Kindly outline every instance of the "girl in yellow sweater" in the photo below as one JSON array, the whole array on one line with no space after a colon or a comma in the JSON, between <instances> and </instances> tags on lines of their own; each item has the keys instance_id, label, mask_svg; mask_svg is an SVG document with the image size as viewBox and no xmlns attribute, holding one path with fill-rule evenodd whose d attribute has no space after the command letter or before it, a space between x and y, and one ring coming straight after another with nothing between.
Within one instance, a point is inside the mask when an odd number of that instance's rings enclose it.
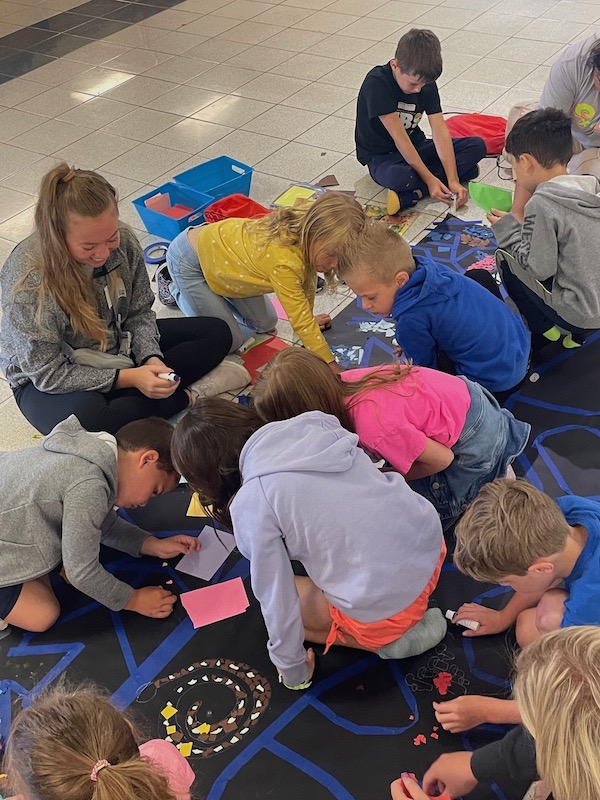
<instances>
[{"instance_id":1,"label":"girl in yellow sweater","mask_svg":"<svg viewBox=\"0 0 600 800\"><path fill-rule=\"evenodd\" d=\"M350 233L364 224L364 212L356 201L340 193L326 192L307 209L278 209L258 221L233 218L185 230L173 240L167 253L167 263L173 282L172 292L181 310L188 316L208 316L221 318L229 324L233 339L231 351L237 350L249 335L274 331L277 323L276 311L267 294L274 291L287 314L294 330L306 348L317 354L339 372L334 357L321 331L331 320L324 315L313 316L317 272L323 273L329 285L334 282L333 271L337 264L337 252Z\"/></svg>"}]
</instances>

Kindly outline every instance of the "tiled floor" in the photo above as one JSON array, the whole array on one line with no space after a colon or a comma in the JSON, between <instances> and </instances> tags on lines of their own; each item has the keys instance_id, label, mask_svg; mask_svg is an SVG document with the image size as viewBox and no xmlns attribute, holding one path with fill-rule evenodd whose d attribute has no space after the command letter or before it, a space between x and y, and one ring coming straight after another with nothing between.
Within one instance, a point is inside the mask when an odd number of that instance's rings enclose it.
<instances>
[{"instance_id":1,"label":"tiled floor","mask_svg":"<svg viewBox=\"0 0 600 800\"><path fill-rule=\"evenodd\" d=\"M353 124L356 92L369 67L391 59L397 38L412 26L432 28L443 41L444 69L440 84L445 111L486 111L505 115L516 101L536 98L555 58L568 43L588 35L600 21L600 0L387 0L113 0L0 0L0 262L30 230L36 187L41 175L59 159L101 171L120 190L122 218L137 230L143 243L151 242L132 207L130 200L192 165L224 153L255 166L252 196L267 204L293 180L310 181L333 171L344 189L355 189L359 199L371 200L381 191L354 157ZM18 412L5 381L0 382L0 450L31 445L34 432ZM412 240L445 210L438 202L421 203L422 215L408 233ZM349 299L343 295L318 297L317 311L333 311ZM492 160L483 161L482 179L499 183ZM481 218L479 210L469 206L459 213L469 219ZM282 323L281 334L289 338L291 331Z\"/></svg>"}]
</instances>

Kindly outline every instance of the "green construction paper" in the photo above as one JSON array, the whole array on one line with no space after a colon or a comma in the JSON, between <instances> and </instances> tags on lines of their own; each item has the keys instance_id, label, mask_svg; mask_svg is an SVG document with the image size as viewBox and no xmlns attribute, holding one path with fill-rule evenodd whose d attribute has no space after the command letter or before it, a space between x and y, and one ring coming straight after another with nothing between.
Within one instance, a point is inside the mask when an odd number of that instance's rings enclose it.
<instances>
[{"instance_id":1,"label":"green construction paper","mask_svg":"<svg viewBox=\"0 0 600 800\"><path fill-rule=\"evenodd\" d=\"M469 184L469 193L471 198L475 204L487 213L494 209L508 212L512 209L513 196L512 192L504 189L478 182L471 181Z\"/></svg>"}]
</instances>

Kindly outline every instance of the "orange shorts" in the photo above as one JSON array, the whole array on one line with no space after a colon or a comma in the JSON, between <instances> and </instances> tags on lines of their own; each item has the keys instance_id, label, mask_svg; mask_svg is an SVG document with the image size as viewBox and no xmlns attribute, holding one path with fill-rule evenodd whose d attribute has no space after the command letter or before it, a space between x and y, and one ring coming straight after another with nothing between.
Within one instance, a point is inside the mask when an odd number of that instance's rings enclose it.
<instances>
[{"instance_id":1,"label":"orange shorts","mask_svg":"<svg viewBox=\"0 0 600 800\"><path fill-rule=\"evenodd\" d=\"M324 654L334 644L339 641L345 643L345 635L351 636L363 647L369 650L375 651L399 638L422 619L428 606L429 598L436 587L446 554L446 546L443 542L440 558L428 583L417 599L408 607L392 617L379 621L368 623L360 622L351 618L327 602L332 621L332 625L326 643Z\"/></svg>"}]
</instances>

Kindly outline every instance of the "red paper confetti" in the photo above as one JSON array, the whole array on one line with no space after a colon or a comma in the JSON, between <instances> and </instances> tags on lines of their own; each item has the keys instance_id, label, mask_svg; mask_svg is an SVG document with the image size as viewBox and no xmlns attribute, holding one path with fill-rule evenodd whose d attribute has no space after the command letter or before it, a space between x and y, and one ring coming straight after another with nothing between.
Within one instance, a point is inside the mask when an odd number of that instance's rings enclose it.
<instances>
[{"instance_id":1,"label":"red paper confetti","mask_svg":"<svg viewBox=\"0 0 600 800\"><path fill-rule=\"evenodd\" d=\"M434 685L435 685L439 692L439 694L443 696L447 694L448 689L452 683L452 675L448 672L440 672L433 680Z\"/></svg>"},{"instance_id":2,"label":"red paper confetti","mask_svg":"<svg viewBox=\"0 0 600 800\"><path fill-rule=\"evenodd\" d=\"M411 714L409 717L409 720L413 721L415 719L414 715Z\"/></svg>"},{"instance_id":3,"label":"red paper confetti","mask_svg":"<svg viewBox=\"0 0 600 800\"><path fill-rule=\"evenodd\" d=\"M422 734L418 734L413 741L413 742L415 746L419 746L420 744L424 744L427 742L426 737Z\"/></svg>"},{"instance_id":4,"label":"red paper confetti","mask_svg":"<svg viewBox=\"0 0 600 800\"><path fill-rule=\"evenodd\" d=\"M432 730L435 731L439 730L439 726L433 726Z\"/></svg>"},{"instance_id":5,"label":"red paper confetti","mask_svg":"<svg viewBox=\"0 0 600 800\"><path fill-rule=\"evenodd\" d=\"M434 732L432 733L431 734L431 738L438 739L439 739L439 734L438 734Z\"/></svg>"}]
</instances>

